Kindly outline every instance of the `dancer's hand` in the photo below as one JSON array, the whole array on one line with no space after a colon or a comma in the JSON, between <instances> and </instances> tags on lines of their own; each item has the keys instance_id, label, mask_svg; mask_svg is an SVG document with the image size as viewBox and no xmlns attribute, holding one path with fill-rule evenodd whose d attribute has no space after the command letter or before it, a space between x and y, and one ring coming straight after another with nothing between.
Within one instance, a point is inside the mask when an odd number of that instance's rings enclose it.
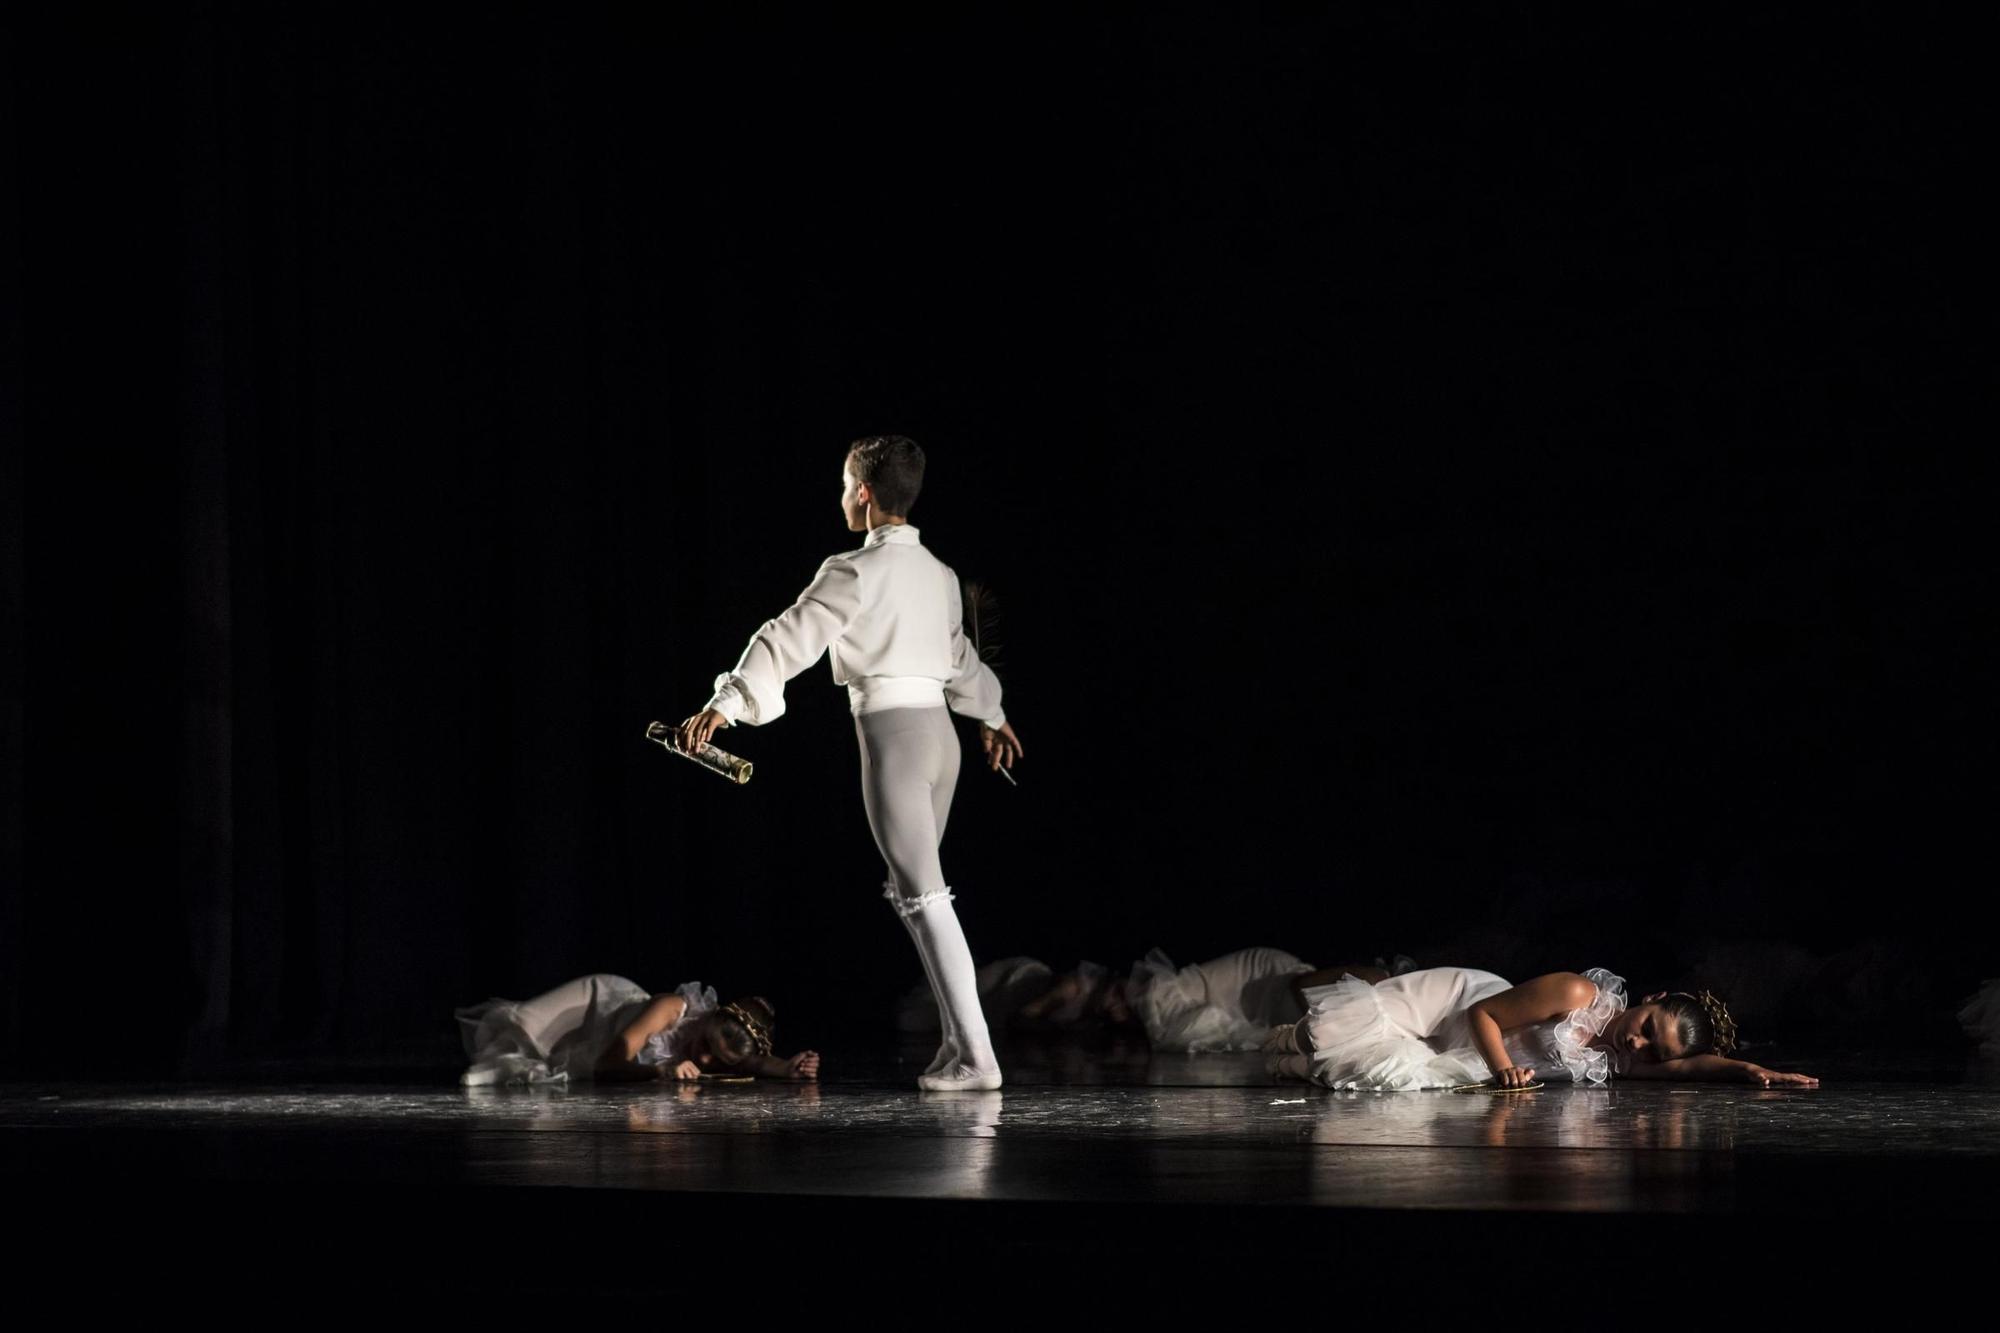
<instances>
[{"instance_id":1,"label":"dancer's hand","mask_svg":"<svg viewBox=\"0 0 2000 1333\"><path fill-rule=\"evenodd\" d=\"M1003 763L1011 770L1016 759L1024 755L1024 750L1010 723L1004 722L998 731L981 722L980 733L988 767L997 771Z\"/></svg>"},{"instance_id":2,"label":"dancer's hand","mask_svg":"<svg viewBox=\"0 0 2000 1333\"><path fill-rule=\"evenodd\" d=\"M1744 1062L1741 1073L1744 1080L1765 1087L1776 1085L1817 1087L1819 1083L1817 1077L1805 1074L1774 1071L1752 1063Z\"/></svg>"},{"instance_id":3,"label":"dancer's hand","mask_svg":"<svg viewBox=\"0 0 2000 1333\"><path fill-rule=\"evenodd\" d=\"M716 709L704 709L699 713L683 721L678 728L682 745L691 754L698 754L717 729L727 724L727 719Z\"/></svg>"},{"instance_id":4,"label":"dancer's hand","mask_svg":"<svg viewBox=\"0 0 2000 1333\"><path fill-rule=\"evenodd\" d=\"M673 1077L677 1080L687 1081L701 1078L703 1072L698 1064L691 1060L683 1060L673 1067Z\"/></svg>"},{"instance_id":5,"label":"dancer's hand","mask_svg":"<svg viewBox=\"0 0 2000 1333\"><path fill-rule=\"evenodd\" d=\"M1526 1086L1533 1081L1533 1067L1516 1067L1501 1070L1495 1075L1494 1082L1499 1086L1505 1088L1517 1088Z\"/></svg>"},{"instance_id":6,"label":"dancer's hand","mask_svg":"<svg viewBox=\"0 0 2000 1333\"><path fill-rule=\"evenodd\" d=\"M786 1077L795 1080L817 1080L820 1058L817 1052L806 1049L785 1060Z\"/></svg>"}]
</instances>

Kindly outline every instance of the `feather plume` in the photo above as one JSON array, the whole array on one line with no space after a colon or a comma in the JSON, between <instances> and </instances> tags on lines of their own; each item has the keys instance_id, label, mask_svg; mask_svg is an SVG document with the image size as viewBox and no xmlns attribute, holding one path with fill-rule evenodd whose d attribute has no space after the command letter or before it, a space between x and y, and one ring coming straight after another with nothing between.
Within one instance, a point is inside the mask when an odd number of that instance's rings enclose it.
<instances>
[{"instance_id":1,"label":"feather plume","mask_svg":"<svg viewBox=\"0 0 2000 1333\"><path fill-rule=\"evenodd\" d=\"M973 641L976 653L984 663L998 675L1000 645L995 635L999 608L997 597L984 584L968 581L963 584L963 601L966 632Z\"/></svg>"}]
</instances>

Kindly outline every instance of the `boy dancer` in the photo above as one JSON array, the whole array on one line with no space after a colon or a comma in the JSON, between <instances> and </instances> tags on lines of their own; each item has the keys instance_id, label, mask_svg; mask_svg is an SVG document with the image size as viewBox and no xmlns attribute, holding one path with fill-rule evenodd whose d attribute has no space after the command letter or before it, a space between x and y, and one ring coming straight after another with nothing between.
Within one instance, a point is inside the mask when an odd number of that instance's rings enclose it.
<instances>
[{"instance_id":1,"label":"boy dancer","mask_svg":"<svg viewBox=\"0 0 2000 1333\"><path fill-rule=\"evenodd\" d=\"M849 529L869 534L861 548L829 556L792 607L758 629L733 670L718 676L706 708L681 724L682 742L695 752L723 725L768 723L784 713L783 684L829 652L835 683L847 686L860 747L864 807L889 873L883 892L911 934L938 1002L945 1042L918 1083L925 1090L991 1090L1003 1081L977 995L975 967L942 874L939 849L960 765L960 745L946 708L977 719L989 768L1011 767L1024 750L1001 710L1001 686L964 634L957 575L922 546L907 516L921 486L925 455L916 442L900 436L873 436L852 443L843 466L841 506Z\"/></svg>"}]
</instances>

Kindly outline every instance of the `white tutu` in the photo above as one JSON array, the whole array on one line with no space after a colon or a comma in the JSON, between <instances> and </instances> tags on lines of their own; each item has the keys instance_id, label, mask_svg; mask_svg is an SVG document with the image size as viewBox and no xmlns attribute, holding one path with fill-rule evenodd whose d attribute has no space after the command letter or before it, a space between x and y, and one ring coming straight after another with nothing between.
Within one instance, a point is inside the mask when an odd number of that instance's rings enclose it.
<instances>
[{"instance_id":1,"label":"white tutu","mask_svg":"<svg viewBox=\"0 0 2000 1333\"><path fill-rule=\"evenodd\" d=\"M1152 1049L1163 1051L1218 1052L1259 1050L1271 1026L1296 1021L1302 1012L1290 984L1293 977L1312 970L1311 965L1284 951L1260 947L1243 949L1203 963L1176 968L1167 954L1156 948L1132 966L1128 991L1131 1008L1144 1026Z\"/></svg>"},{"instance_id":2,"label":"white tutu","mask_svg":"<svg viewBox=\"0 0 2000 1333\"><path fill-rule=\"evenodd\" d=\"M1441 968L1411 972L1375 985L1347 974L1330 985L1306 988L1307 1013L1304 1025L1310 1035L1309 1068L1312 1079L1334 1089L1407 1090L1446 1088L1484 1080L1491 1075L1486 1062L1467 1042L1434 1045L1425 1038L1478 999L1507 989L1508 983L1492 974Z\"/></svg>"},{"instance_id":3,"label":"white tutu","mask_svg":"<svg viewBox=\"0 0 2000 1333\"><path fill-rule=\"evenodd\" d=\"M1337 1089L1404 1090L1451 1087L1490 1079L1492 1070L1471 1040L1469 1010L1474 1004L1511 988L1505 978L1461 967L1411 971L1374 985L1348 975L1329 986L1307 988L1310 1077ZM1614 1070L1610 1053L1587 1045L1626 1005L1624 979L1601 968L1582 973L1596 987L1590 1004L1561 1017L1504 1031L1502 1041L1514 1066L1533 1069L1538 1080L1567 1079L1579 1084L1602 1085Z\"/></svg>"},{"instance_id":4,"label":"white tutu","mask_svg":"<svg viewBox=\"0 0 2000 1333\"><path fill-rule=\"evenodd\" d=\"M561 1083L592 1078L600 1058L619 1034L637 1018L654 996L631 980L614 974L591 974L571 981L524 1002L496 998L455 1011L470 1064L459 1080L465 1085ZM674 1057L672 1032L684 1031L687 1020L715 1006L715 992L695 981L677 989L689 1002L680 1020L664 1033L655 1034L639 1057L642 1064L662 1063Z\"/></svg>"}]
</instances>

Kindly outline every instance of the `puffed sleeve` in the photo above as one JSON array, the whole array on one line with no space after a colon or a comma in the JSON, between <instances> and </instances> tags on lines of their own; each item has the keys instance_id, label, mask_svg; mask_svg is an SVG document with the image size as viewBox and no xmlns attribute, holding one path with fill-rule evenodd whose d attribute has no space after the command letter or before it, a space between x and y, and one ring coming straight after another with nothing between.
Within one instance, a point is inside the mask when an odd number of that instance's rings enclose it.
<instances>
[{"instance_id":1,"label":"puffed sleeve","mask_svg":"<svg viewBox=\"0 0 2000 1333\"><path fill-rule=\"evenodd\" d=\"M962 599L957 576L947 567L944 572L947 589L949 648L951 677L944 684L948 705L952 711L978 720L996 730L1006 723L1001 706L1002 687L995 673L981 660L971 639L963 633Z\"/></svg>"},{"instance_id":2,"label":"puffed sleeve","mask_svg":"<svg viewBox=\"0 0 2000 1333\"><path fill-rule=\"evenodd\" d=\"M784 714L783 684L815 663L856 617L860 608L859 571L847 554L829 556L792 606L754 633L734 669L716 676L713 695L706 706L722 714L732 726L739 722L757 726L774 720Z\"/></svg>"}]
</instances>

